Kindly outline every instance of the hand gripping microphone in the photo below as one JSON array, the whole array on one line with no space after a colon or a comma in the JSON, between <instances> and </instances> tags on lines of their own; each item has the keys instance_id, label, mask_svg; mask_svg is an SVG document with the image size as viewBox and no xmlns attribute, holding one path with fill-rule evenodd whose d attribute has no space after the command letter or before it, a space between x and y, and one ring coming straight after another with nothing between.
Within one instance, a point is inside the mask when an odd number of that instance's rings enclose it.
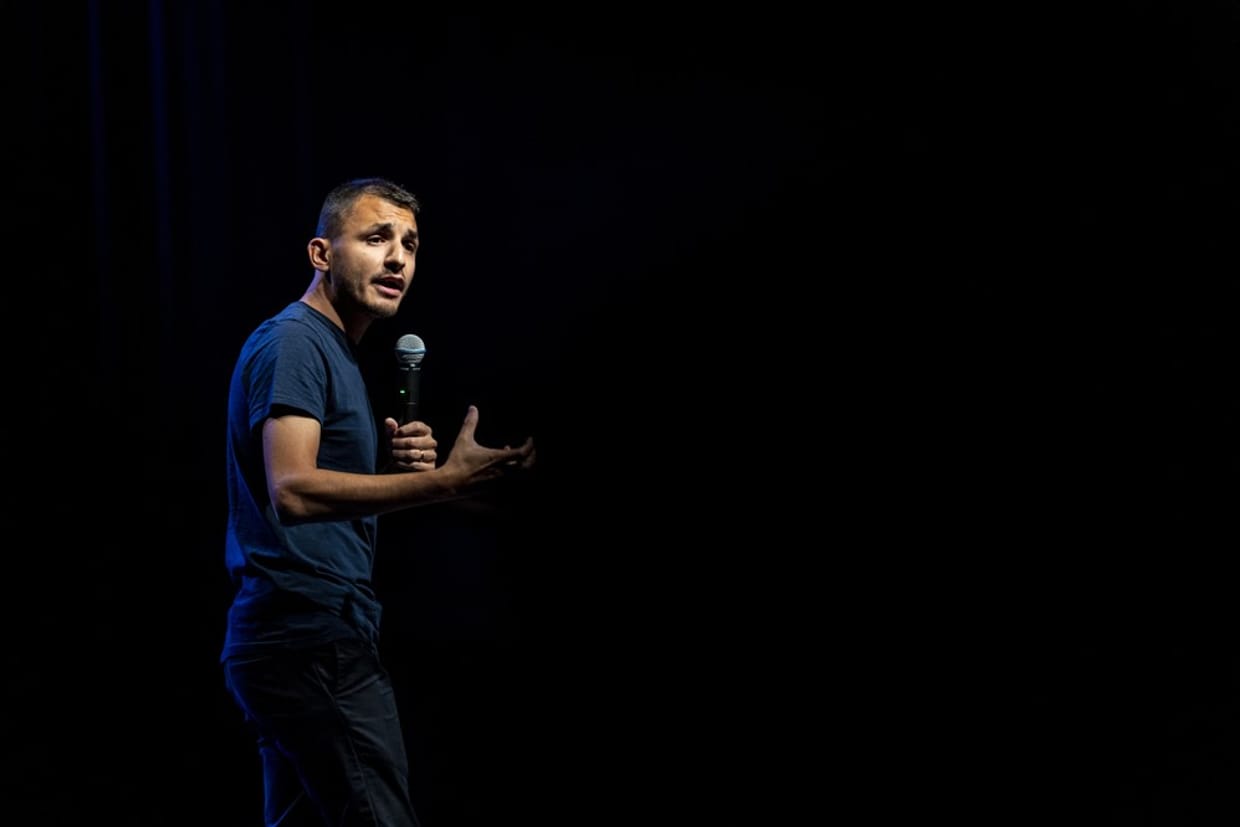
<instances>
[{"instance_id":1,"label":"hand gripping microphone","mask_svg":"<svg viewBox=\"0 0 1240 827\"><path fill-rule=\"evenodd\" d=\"M399 338L395 347L395 353L400 371L400 381L398 391L398 424L403 424L418 418L420 374L420 364L426 353L425 345L422 339L414 334L406 334Z\"/></svg>"}]
</instances>

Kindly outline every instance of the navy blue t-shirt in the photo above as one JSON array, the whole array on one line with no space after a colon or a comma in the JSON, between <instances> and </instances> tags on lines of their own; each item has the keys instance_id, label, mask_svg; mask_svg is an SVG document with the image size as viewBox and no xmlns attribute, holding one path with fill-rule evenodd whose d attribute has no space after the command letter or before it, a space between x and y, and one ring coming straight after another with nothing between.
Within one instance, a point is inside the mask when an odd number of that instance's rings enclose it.
<instances>
[{"instance_id":1,"label":"navy blue t-shirt","mask_svg":"<svg viewBox=\"0 0 1240 827\"><path fill-rule=\"evenodd\" d=\"M288 412L318 419L322 429L317 461L320 468L363 474L375 474L378 446L378 432L363 378L349 339L330 319L299 300L258 326L243 345L231 379L228 408L227 451L228 520L226 534L226 566L237 591L230 607L221 659L357 635L377 645L380 608L371 584L378 517L282 524L269 499L263 456L262 427L266 418Z\"/></svg>"}]
</instances>

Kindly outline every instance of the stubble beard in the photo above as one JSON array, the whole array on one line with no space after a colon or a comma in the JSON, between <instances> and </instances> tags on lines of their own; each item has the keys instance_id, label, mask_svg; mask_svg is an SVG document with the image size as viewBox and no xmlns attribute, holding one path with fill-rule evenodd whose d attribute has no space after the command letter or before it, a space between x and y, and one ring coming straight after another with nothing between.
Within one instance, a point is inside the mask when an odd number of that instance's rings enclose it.
<instances>
[{"instance_id":1,"label":"stubble beard","mask_svg":"<svg viewBox=\"0 0 1240 827\"><path fill-rule=\"evenodd\" d=\"M403 295L399 298L393 301L374 296L372 292L374 283L378 277L366 279L347 292L351 304L375 320L386 319L395 316L403 299Z\"/></svg>"}]
</instances>

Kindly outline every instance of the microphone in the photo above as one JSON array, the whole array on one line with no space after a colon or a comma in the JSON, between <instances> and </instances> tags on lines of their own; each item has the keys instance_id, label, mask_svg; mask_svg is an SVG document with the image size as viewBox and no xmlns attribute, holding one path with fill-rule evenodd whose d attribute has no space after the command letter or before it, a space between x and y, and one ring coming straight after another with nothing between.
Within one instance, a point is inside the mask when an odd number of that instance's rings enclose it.
<instances>
[{"instance_id":1,"label":"microphone","mask_svg":"<svg viewBox=\"0 0 1240 827\"><path fill-rule=\"evenodd\" d=\"M400 368L401 381L398 390L398 412L397 421L401 425L418 418L420 375L420 364L426 353L424 341L416 334L405 334L398 339L395 348L395 355Z\"/></svg>"}]
</instances>

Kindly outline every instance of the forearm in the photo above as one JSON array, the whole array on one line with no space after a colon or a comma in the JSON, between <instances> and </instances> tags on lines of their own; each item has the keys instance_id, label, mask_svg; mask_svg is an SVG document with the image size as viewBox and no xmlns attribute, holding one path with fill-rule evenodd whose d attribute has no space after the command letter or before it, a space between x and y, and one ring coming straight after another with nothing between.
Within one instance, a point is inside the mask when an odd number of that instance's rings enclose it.
<instances>
[{"instance_id":1,"label":"forearm","mask_svg":"<svg viewBox=\"0 0 1240 827\"><path fill-rule=\"evenodd\" d=\"M271 494L276 513L282 522L291 523L311 521L345 519L386 513L452 499L460 495L463 481L459 473L448 467L441 467L433 470L395 474L358 474L316 468L302 472L291 473L271 482Z\"/></svg>"}]
</instances>

